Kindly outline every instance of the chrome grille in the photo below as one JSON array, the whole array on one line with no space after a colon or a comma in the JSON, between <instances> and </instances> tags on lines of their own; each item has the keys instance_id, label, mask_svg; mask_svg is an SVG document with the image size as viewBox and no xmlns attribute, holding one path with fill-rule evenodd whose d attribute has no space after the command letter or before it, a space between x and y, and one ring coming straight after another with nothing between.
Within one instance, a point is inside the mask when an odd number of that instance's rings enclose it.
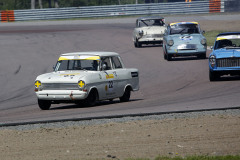
<instances>
[{"instance_id":1,"label":"chrome grille","mask_svg":"<svg viewBox=\"0 0 240 160\"><path fill-rule=\"evenodd\" d=\"M149 34L142 37L149 38L159 38L163 37L163 34Z\"/></svg>"},{"instance_id":2,"label":"chrome grille","mask_svg":"<svg viewBox=\"0 0 240 160\"><path fill-rule=\"evenodd\" d=\"M232 58L227 58L217 59L217 67L240 67L240 58L234 58L236 57Z\"/></svg>"},{"instance_id":3,"label":"chrome grille","mask_svg":"<svg viewBox=\"0 0 240 160\"><path fill-rule=\"evenodd\" d=\"M43 83L42 85L42 89L45 90L77 90L79 89L77 83Z\"/></svg>"}]
</instances>

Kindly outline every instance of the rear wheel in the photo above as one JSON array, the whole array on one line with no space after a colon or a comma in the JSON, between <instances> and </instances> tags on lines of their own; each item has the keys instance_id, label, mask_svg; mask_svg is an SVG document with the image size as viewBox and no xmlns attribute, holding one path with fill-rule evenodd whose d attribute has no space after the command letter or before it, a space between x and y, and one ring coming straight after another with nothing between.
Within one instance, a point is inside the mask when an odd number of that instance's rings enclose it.
<instances>
[{"instance_id":1,"label":"rear wheel","mask_svg":"<svg viewBox=\"0 0 240 160\"><path fill-rule=\"evenodd\" d=\"M45 100L39 100L38 98L38 104L40 109L45 110L49 110L49 109L51 105L51 101Z\"/></svg>"},{"instance_id":2,"label":"rear wheel","mask_svg":"<svg viewBox=\"0 0 240 160\"><path fill-rule=\"evenodd\" d=\"M127 88L126 88L122 97L120 97L120 100L121 102L125 102L129 101L131 94L131 88L129 87Z\"/></svg>"}]
</instances>

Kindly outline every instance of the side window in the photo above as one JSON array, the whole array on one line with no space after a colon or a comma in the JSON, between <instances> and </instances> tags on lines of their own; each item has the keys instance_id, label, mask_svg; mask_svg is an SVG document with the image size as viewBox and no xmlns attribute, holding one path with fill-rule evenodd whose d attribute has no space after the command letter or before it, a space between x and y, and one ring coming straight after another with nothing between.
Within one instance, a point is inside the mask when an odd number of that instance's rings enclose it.
<instances>
[{"instance_id":1,"label":"side window","mask_svg":"<svg viewBox=\"0 0 240 160\"><path fill-rule=\"evenodd\" d=\"M112 57L113 67L116 69L122 68L122 65L119 59L119 57Z\"/></svg>"},{"instance_id":2,"label":"side window","mask_svg":"<svg viewBox=\"0 0 240 160\"><path fill-rule=\"evenodd\" d=\"M169 25L167 28L166 34L168 35L172 34L170 32L170 30L171 29Z\"/></svg>"},{"instance_id":3,"label":"side window","mask_svg":"<svg viewBox=\"0 0 240 160\"><path fill-rule=\"evenodd\" d=\"M103 57L102 60L102 64L105 64L106 66L106 70L111 70L112 69L111 62L109 57Z\"/></svg>"}]
</instances>

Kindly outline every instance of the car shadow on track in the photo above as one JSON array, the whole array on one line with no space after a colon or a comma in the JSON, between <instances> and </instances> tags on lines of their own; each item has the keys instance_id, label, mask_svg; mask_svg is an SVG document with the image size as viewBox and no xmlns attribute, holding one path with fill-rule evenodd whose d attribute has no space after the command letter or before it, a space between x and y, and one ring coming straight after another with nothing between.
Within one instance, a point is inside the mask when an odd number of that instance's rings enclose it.
<instances>
[{"instance_id":1,"label":"car shadow on track","mask_svg":"<svg viewBox=\"0 0 240 160\"><path fill-rule=\"evenodd\" d=\"M162 47L161 43L160 45L158 44L154 44L156 45L152 44L154 45L150 44L148 45L144 45L139 48L147 48L158 47Z\"/></svg>"},{"instance_id":2,"label":"car shadow on track","mask_svg":"<svg viewBox=\"0 0 240 160\"><path fill-rule=\"evenodd\" d=\"M108 100L96 102L98 103L94 106L91 106L91 107L80 104L67 104L63 106L59 107L54 107L49 109L52 110L57 110L66 109L70 109L85 108L91 108L101 106L103 106L115 104L120 104L132 102L144 100L142 99L132 99L127 102L120 102L120 100L114 100L110 101Z\"/></svg>"},{"instance_id":3,"label":"car shadow on track","mask_svg":"<svg viewBox=\"0 0 240 160\"><path fill-rule=\"evenodd\" d=\"M171 61L184 61L197 60L206 60L209 58L207 57L203 59L193 56L189 56L191 57L172 57Z\"/></svg>"},{"instance_id":4,"label":"car shadow on track","mask_svg":"<svg viewBox=\"0 0 240 160\"><path fill-rule=\"evenodd\" d=\"M240 79L240 75L238 76L223 76L220 78L214 81L215 82L228 81L239 81Z\"/></svg>"}]
</instances>

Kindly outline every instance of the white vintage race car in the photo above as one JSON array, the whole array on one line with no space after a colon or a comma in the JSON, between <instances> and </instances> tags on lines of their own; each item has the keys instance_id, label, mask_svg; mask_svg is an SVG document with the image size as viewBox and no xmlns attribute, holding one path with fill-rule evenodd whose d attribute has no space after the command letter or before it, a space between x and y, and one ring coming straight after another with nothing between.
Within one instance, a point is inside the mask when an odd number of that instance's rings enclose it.
<instances>
[{"instance_id":1,"label":"white vintage race car","mask_svg":"<svg viewBox=\"0 0 240 160\"><path fill-rule=\"evenodd\" d=\"M163 40L164 33L166 29L165 23L165 19L163 17L157 16L152 16L148 17L141 17L136 20L136 28L134 28L133 34L133 38L134 46L138 48L143 46L141 45L143 44L162 44Z\"/></svg>"},{"instance_id":2,"label":"white vintage race car","mask_svg":"<svg viewBox=\"0 0 240 160\"><path fill-rule=\"evenodd\" d=\"M131 91L137 91L139 88L139 74L138 69L132 68L125 68L120 57L118 53L110 52L76 52L74 53L67 53L60 56L56 65L53 72L40 75L36 78L35 83L35 91L38 99L38 103L39 107L43 110L48 110L53 103L70 103L83 104L89 106L94 106L97 101L104 100L112 100L119 97L121 102L129 101L131 93Z\"/></svg>"}]
</instances>

